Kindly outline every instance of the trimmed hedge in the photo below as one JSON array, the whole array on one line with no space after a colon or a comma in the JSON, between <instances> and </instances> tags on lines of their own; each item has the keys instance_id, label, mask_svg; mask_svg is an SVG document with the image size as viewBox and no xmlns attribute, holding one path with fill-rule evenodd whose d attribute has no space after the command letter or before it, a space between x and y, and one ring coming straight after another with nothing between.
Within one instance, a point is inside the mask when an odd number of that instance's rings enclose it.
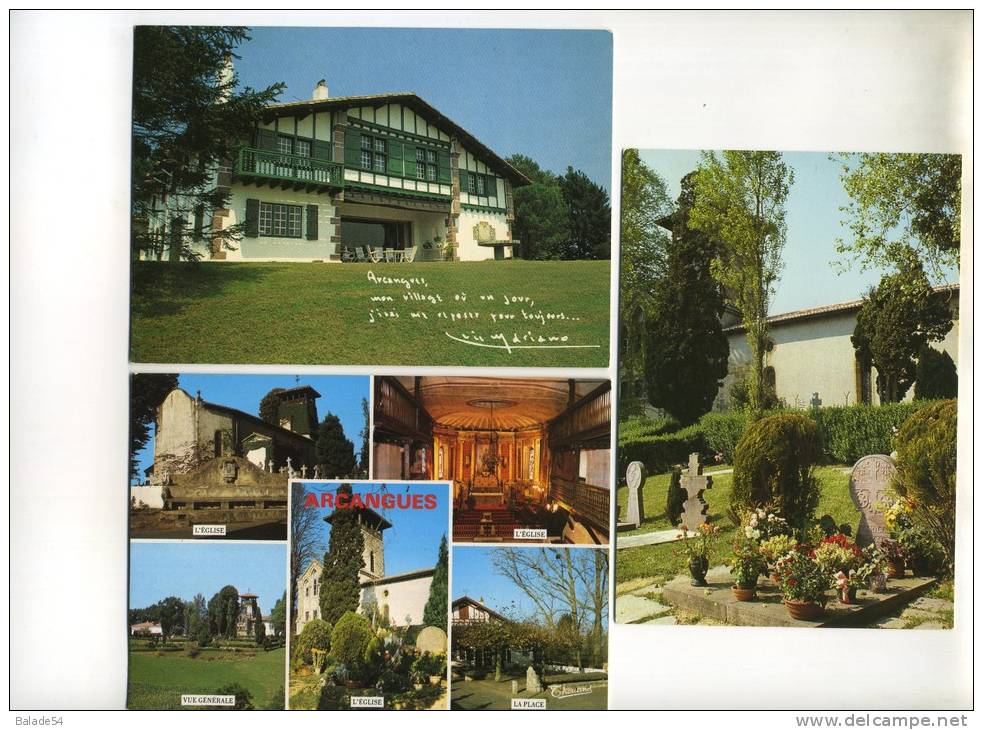
<instances>
[{"instance_id":1,"label":"trimmed hedge","mask_svg":"<svg viewBox=\"0 0 983 730\"><path fill-rule=\"evenodd\" d=\"M726 463L732 463L735 448L751 419L749 412L740 411L723 413L715 412L704 414L698 422L703 431L707 450L713 454L721 453Z\"/></svg>"},{"instance_id":2,"label":"trimmed hedge","mask_svg":"<svg viewBox=\"0 0 983 730\"><path fill-rule=\"evenodd\" d=\"M618 427L619 440L635 440L642 437L661 435L677 430L679 426L678 422L670 418L665 418L653 420L643 417L632 417L621 421Z\"/></svg>"},{"instance_id":3,"label":"trimmed hedge","mask_svg":"<svg viewBox=\"0 0 983 730\"><path fill-rule=\"evenodd\" d=\"M624 440L619 443L619 478L623 475L628 464L636 460L644 463L648 472L652 474L665 472L673 465L686 463L690 453L697 452L703 455L706 451L703 432L698 423L671 433L641 437L631 440Z\"/></svg>"},{"instance_id":4,"label":"trimmed hedge","mask_svg":"<svg viewBox=\"0 0 983 730\"><path fill-rule=\"evenodd\" d=\"M833 462L852 464L861 457L871 454L890 454L894 449L894 432L907 418L926 405L925 401L905 403L891 403L878 406L863 405L822 407L807 413L817 424L823 444L823 453L826 459Z\"/></svg>"}]
</instances>

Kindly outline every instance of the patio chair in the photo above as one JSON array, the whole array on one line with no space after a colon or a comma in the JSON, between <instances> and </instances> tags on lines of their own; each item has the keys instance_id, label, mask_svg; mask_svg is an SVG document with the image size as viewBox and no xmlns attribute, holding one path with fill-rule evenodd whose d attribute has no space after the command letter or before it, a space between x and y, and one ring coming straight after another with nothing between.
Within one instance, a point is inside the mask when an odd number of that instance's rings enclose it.
<instances>
[{"instance_id":1,"label":"patio chair","mask_svg":"<svg viewBox=\"0 0 983 730\"><path fill-rule=\"evenodd\" d=\"M393 248L385 248L384 251L385 262L397 262L397 251Z\"/></svg>"},{"instance_id":2,"label":"patio chair","mask_svg":"<svg viewBox=\"0 0 983 730\"><path fill-rule=\"evenodd\" d=\"M341 260L344 262L350 262L355 260L356 256L354 250L348 247L343 247L341 251Z\"/></svg>"},{"instance_id":3,"label":"patio chair","mask_svg":"<svg viewBox=\"0 0 983 730\"><path fill-rule=\"evenodd\" d=\"M369 261L369 259L367 255L364 247L354 247L356 261L361 263L365 263Z\"/></svg>"},{"instance_id":4,"label":"patio chair","mask_svg":"<svg viewBox=\"0 0 983 730\"><path fill-rule=\"evenodd\" d=\"M374 248L369 248L369 256L370 260L374 263L379 263L385 260L383 248L381 247Z\"/></svg>"},{"instance_id":5,"label":"patio chair","mask_svg":"<svg viewBox=\"0 0 983 730\"><path fill-rule=\"evenodd\" d=\"M412 247L405 249L403 253L403 261L408 262L413 262L415 258L417 251L417 246L412 246Z\"/></svg>"}]
</instances>

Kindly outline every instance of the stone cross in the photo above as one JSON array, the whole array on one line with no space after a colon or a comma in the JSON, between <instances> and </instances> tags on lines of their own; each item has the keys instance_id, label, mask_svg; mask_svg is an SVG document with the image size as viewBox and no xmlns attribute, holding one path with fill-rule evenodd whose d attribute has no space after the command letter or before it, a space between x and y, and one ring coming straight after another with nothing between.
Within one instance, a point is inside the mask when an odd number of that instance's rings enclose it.
<instances>
[{"instance_id":1,"label":"stone cross","mask_svg":"<svg viewBox=\"0 0 983 730\"><path fill-rule=\"evenodd\" d=\"M893 461L889 456L878 454L861 457L854 466L851 472L849 487L851 498L862 514L856 536L856 543L862 547L875 542L879 547L890 536L886 523L884 513L891 505L889 490L897 471Z\"/></svg>"},{"instance_id":2,"label":"stone cross","mask_svg":"<svg viewBox=\"0 0 983 730\"><path fill-rule=\"evenodd\" d=\"M270 474L274 473L274 464L272 458L270 458L268 464L268 470Z\"/></svg>"},{"instance_id":3,"label":"stone cross","mask_svg":"<svg viewBox=\"0 0 983 730\"><path fill-rule=\"evenodd\" d=\"M713 486L711 477L703 475L698 453L690 453L687 472L682 475L680 484L682 489L686 492L687 498L683 505L683 510L681 518L681 524L686 526L690 532L695 532L706 520L706 513L707 505L703 497L703 492Z\"/></svg>"},{"instance_id":4,"label":"stone cross","mask_svg":"<svg viewBox=\"0 0 983 730\"><path fill-rule=\"evenodd\" d=\"M646 474L645 464L639 461L629 463L626 473L626 480L628 488L628 497L626 513L626 522L634 528L638 528L644 519L643 490Z\"/></svg>"},{"instance_id":5,"label":"stone cross","mask_svg":"<svg viewBox=\"0 0 983 730\"><path fill-rule=\"evenodd\" d=\"M303 464L301 468L301 474L302 478L306 478L307 470L308 468L306 464Z\"/></svg>"},{"instance_id":6,"label":"stone cross","mask_svg":"<svg viewBox=\"0 0 983 730\"><path fill-rule=\"evenodd\" d=\"M526 677L526 689L529 694L537 694L543 691L543 688L540 679L532 665L530 665L527 670Z\"/></svg>"}]
</instances>

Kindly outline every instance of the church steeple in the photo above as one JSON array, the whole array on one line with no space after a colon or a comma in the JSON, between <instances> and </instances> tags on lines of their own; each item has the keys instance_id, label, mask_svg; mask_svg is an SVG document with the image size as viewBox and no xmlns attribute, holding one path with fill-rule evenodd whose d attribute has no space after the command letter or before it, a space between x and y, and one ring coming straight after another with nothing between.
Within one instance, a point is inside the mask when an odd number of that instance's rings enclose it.
<instances>
[{"instance_id":1,"label":"church steeple","mask_svg":"<svg viewBox=\"0 0 983 730\"><path fill-rule=\"evenodd\" d=\"M391 523L376 511L367 507L353 509L346 509L345 512L352 512L356 514L363 540L363 565L360 574L366 578L373 579L385 577L384 548L383 531L391 527ZM343 483L338 489L338 494L352 494L351 486ZM337 509L323 519L331 525L331 523L338 510Z\"/></svg>"}]
</instances>

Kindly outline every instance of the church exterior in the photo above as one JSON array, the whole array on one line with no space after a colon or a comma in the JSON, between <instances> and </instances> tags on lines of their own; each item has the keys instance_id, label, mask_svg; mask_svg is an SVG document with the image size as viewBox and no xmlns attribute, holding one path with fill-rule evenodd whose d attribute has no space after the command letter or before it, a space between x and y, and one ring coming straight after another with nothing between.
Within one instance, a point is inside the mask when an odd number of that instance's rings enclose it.
<instances>
[{"instance_id":1,"label":"church exterior","mask_svg":"<svg viewBox=\"0 0 983 730\"><path fill-rule=\"evenodd\" d=\"M384 617L390 625L402 627L422 625L425 607L436 568L432 567L391 575L385 573L385 564L383 531L392 527L391 523L371 508L358 509L358 517L363 539L363 566L360 572L361 591L358 612L365 615ZM310 620L321 618L319 600L323 563L315 559L310 562L298 579L296 594L296 631L298 635ZM333 518L333 512L323 519L330 524Z\"/></svg>"},{"instance_id":2,"label":"church exterior","mask_svg":"<svg viewBox=\"0 0 983 730\"><path fill-rule=\"evenodd\" d=\"M196 253L206 260L339 262L377 255L388 261L448 259L470 261L513 257L512 223L514 219L513 187L529 183L525 176L456 123L412 92L330 98L325 81L320 81L310 100L270 105L249 140L243 140L237 157L216 171L215 186L229 193L228 208L217 210L210 222L197 215L169 220L166 200L158 202L159 215L151 224L160 244L146 258L168 257L167 232L177 224L193 231ZM244 236L231 250L214 233L244 223Z\"/></svg>"}]
</instances>

